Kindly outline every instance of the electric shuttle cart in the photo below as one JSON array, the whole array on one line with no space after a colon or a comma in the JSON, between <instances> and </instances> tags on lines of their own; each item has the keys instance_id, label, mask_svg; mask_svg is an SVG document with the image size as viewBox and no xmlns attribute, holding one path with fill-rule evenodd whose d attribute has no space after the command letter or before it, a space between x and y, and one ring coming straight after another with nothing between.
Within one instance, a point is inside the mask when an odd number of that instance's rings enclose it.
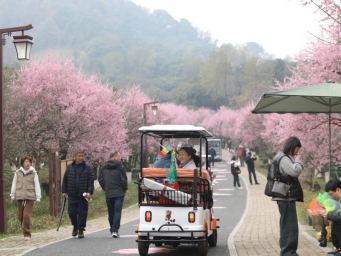
<instances>
[{"instance_id":1,"label":"electric shuttle cart","mask_svg":"<svg viewBox=\"0 0 341 256\"><path fill-rule=\"evenodd\" d=\"M138 200L140 211L140 221L136 232L138 236L137 242L139 254L142 256L148 255L149 246L153 244L158 247L163 246L171 246L175 247L182 244L190 244L198 247L198 255L202 256L206 256L208 251L208 247L214 247L217 243L217 219L212 215L213 195L209 174L206 170L208 169L208 159L201 159L201 155L208 155L207 151L208 147L207 139L213 136L203 128L189 125L155 125L153 126L146 126L139 129L141 133L141 158L142 162L141 166L147 166L143 158L145 136L151 136L159 143L164 146L171 144L175 145L178 151L183 145L190 144L197 144L200 151L196 153L200 156L201 163L205 162L201 168L195 169L177 169L177 186L172 186L172 184L161 183L167 176L167 172L165 168L141 168L138 190ZM203 147L206 152L202 152Z\"/></svg>"}]
</instances>

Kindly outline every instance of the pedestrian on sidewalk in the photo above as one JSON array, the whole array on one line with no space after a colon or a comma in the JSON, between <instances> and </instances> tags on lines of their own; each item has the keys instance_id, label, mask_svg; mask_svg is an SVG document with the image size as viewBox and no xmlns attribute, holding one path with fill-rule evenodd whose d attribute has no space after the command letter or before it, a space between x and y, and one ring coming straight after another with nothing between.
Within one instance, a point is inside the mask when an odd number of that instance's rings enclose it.
<instances>
[{"instance_id":1,"label":"pedestrian on sidewalk","mask_svg":"<svg viewBox=\"0 0 341 256\"><path fill-rule=\"evenodd\" d=\"M63 179L62 186L62 196L68 198L68 211L69 217L73 226L72 236L74 237L78 235L78 238L84 238L84 231L86 227L86 224L88 212L88 201L90 201L92 195L94 190L94 174L92 169L84 160L84 153L81 151L77 151L74 155L74 161L67 166ZM86 196L83 196L83 193L86 193Z\"/></svg>"},{"instance_id":2,"label":"pedestrian on sidewalk","mask_svg":"<svg viewBox=\"0 0 341 256\"><path fill-rule=\"evenodd\" d=\"M255 171L254 162L255 161L257 160L257 156L254 154L251 158L252 153L250 152L248 152L248 154L245 160L245 161L247 165L249 176L249 180L251 185L253 185L252 178L252 174L256 185L261 184L259 183L258 183Z\"/></svg>"},{"instance_id":3,"label":"pedestrian on sidewalk","mask_svg":"<svg viewBox=\"0 0 341 256\"><path fill-rule=\"evenodd\" d=\"M104 166L101 168L100 175L98 180L102 188L105 192L106 201L108 210L108 217L110 228L110 233L113 238L120 238L119 231L123 206L124 200L125 195L128 188L128 184L126 172L124 167L121 162L121 156L119 152L114 152L110 154L110 160L106 162Z\"/></svg>"},{"instance_id":4,"label":"pedestrian on sidewalk","mask_svg":"<svg viewBox=\"0 0 341 256\"><path fill-rule=\"evenodd\" d=\"M238 157L240 161L241 165L239 166L244 167L244 161L245 157L243 147L242 145L239 145L238 153Z\"/></svg>"},{"instance_id":5,"label":"pedestrian on sidewalk","mask_svg":"<svg viewBox=\"0 0 341 256\"><path fill-rule=\"evenodd\" d=\"M214 159L216 155L216 152L213 146L212 145L208 152L211 157L210 161L213 168L214 164Z\"/></svg>"},{"instance_id":6,"label":"pedestrian on sidewalk","mask_svg":"<svg viewBox=\"0 0 341 256\"><path fill-rule=\"evenodd\" d=\"M227 148L229 152L232 150L232 141L229 139L227 143Z\"/></svg>"},{"instance_id":7,"label":"pedestrian on sidewalk","mask_svg":"<svg viewBox=\"0 0 341 256\"><path fill-rule=\"evenodd\" d=\"M328 255L341 255L341 212L328 212L321 210L323 211L319 211L319 213L322 217L326 218L331 221L332 221L331 235L333 245L335 248L335 250L331 252L328 252ZM341 181L339 180L334 179L327 182L325 186L325 191L330 195L333 200L339 201L341 197Z\"/></svg>"},{"instance_id":8,"label":"pedestrian on sidewalk","mask_svg":"<svg viewBox=\"0 0 341 256\"><path fill-rule=\"evenodd\" d=\"M284 198L278 197L272 197L272 200L277 201L280 215L280 249L281 247L280 255L283 256L290 255L295 256L299 255L296 253L298 246L298 225L296 207L296 201L303 202L303 191L299 182L298 177L302 172L304 168L304 164L300 159L298 152L301 147L301 143L299 139L293 136L288 138L283 145L282 151L277 153L273 161L275 164L276 172L279 172L281 177L281 182L292 185L291 186L288 196Z\"/></svg>"},{"instance_id":9,"label":"pedestrian on sidewalk","mask_svg":"<svg viewBox=\"0 0 341 256\"><path fill-rule=\"evenodd\" d=\"M239 179L239 175L236 171L238 168L239 170L240 163L236 157L234 156L232 157L231 166L231 172L233 176L233 183L234 189L237 189L236 185L238 185L238 189L242 189L242 187L240 185Z\"/></svg>"},{"instance_id":10,"label":"pedestrian on sidewalk","mask_svg":"<svg viewBox=\"0 0 341 256\"><path fill-rule=\"evenodd\" d=\"M233 157L234 155L237 160L238 158L238 151L236 147L234 148L233 148L232 152L233 150ZM231 160L232 162L232 157Z\"/></svg>"},{"instance_id":11,"label":"pedestrian on sidewalk","mask_svg":"<svg viewBox=\"0 0 341 256\"><path fill-rule=\"evenodd\" d=\"M27 156L21 156L21 167L15 172L14 177L12 182L11 193L11 202L12 204L16 198L18 205L18 219L21 224L24 237L26 241L31 239L31 216L33 209L35 203L39 204L41 197L41 191L37 172L32 166L32 161L31 157Z\"/></svg>"}]
</instances>

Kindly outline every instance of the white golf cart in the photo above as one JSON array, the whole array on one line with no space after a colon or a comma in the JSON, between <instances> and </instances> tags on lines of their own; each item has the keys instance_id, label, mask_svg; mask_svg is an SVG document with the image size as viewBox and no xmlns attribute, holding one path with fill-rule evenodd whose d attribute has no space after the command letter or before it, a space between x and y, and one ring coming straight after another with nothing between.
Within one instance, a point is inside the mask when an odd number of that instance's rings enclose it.
<instances>
[{"instance_id":1,"label":"white golf cart","mask_svg":"<svg viewBox=\"0 0 341 256\"><path fill-rule=\"evenodd\" d=\"M212 215L213 195L211 183L207 165L208 161L207 156L206 159L200 159L200 163L205 162L205 166L197 169L177 169L177 189L162 182L167 176L167 172L165 168L141 168L138 192L138 201L140 209L140 221L136 232L138 236L137 242L139 254L142 256L148 255L149 246L153 244L158 247L163 245L175 247L182 244L190 244L198 247L198 255L202 256L206 256L208 252L208 247L214 247L217 243L217 219ZM208 147L207 139L213 136L203 128L189 125L155 125L151 126L145 126L140 128L141 136L141 160L146 159L143 157L145 136L150 136L157 140L161 145L166 146L171 143L179 150L184 143L196 144L199 145L199 156L208 155L207 152L202 152L203 147L207 151ZM147 166L142 160L141 166Z\"/></svg>"}]
</instances>

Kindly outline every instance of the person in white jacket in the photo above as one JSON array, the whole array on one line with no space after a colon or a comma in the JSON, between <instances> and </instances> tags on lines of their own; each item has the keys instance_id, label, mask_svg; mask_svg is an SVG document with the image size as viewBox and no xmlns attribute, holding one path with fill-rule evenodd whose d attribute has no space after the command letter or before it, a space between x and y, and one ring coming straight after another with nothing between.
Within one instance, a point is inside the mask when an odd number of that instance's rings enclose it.
<instances>
[{"instance_id":1,"label":"person in white jacket","mask_svg":"<svg viewBox=\"0 0 341 256\"><path fill-rule=\"evenodd\" d=\"M32 161L31 157L27 156L21 156L21 167L15 172L12 184L11 193L11 203L13 203L15 199L18 201L18 219L21 223L24 237L25 240L31 240L31 216L33 208L35 202L40 203L41 195L41 191L38 176L36 170L32 166Z\"/></svg>"},{"instance_id":2,"label":"person in white jacket","mask_svg":"<svg viewBox=\"0 0 341 256\"><path fill-rule=\"evenodd\" d=\"M238 189L242 189L244 188L240 186L239 178L239 174L235 171L238 169L239 169L240 163L238 159L234 155L231 160L231 172L233 176L234 180L233 183L234 189L237 189L236 185L238 185Z\"/></svg>"}]
</instances>

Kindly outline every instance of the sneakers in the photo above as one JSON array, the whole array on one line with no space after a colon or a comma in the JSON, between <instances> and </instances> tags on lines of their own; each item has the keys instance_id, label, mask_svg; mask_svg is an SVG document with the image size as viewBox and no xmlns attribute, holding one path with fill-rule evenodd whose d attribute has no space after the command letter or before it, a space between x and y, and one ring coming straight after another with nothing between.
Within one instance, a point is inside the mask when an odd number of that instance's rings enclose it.
<instances>
[{"instance_id":1,"label":"sneakers","mask_svg":"<svg viewBox=\"0 0 341 256\"><path fill-rule=\"evenodd\" d=\"M261 184L257 182L258 183L254 183L257 185Z\"/></svg>"},{"instance_id":2,"label":"sneakers","mask_svg":"<svg viewBox=\"0 0 341 256\"><path fill-rule=\"evenodd\" d=\"M31 237L26 236L25 235L24 240L27 241L31 240Z\"/></svg>"},{"instance_id":3,"label":"sneakers","mask_svg":"<svg viewBox=\"0 0 341 256\"><path fill-rule=\"evenodd\" d=\"M332 256L333 255L341 255L341 248L336 248L335 250L327 253L327 254Z\"/></svg>"},{"instance_id":4,"label":"sneakers","mask_svg":"<svg viewBox=\"0 0 341 256\"><path fill-rule=\"evenodd\" d=\"M119 232L112 232L112 237L115 238L119 238L120 237L118 233Z\"/></svg>"},{"instance_id":5,"label":"sneakers","mask_svg":"<svg viewBox=\"0 0 341 256\"><path fill-rule=\"evenodd\" d=\"M78 234L78 238L84 238L84 234L83 230L79 230Z\"/></svg>"},{"instance_id":6,"label":"sneakers","mask_svg":"<svg viewBox=\"0 0 341 256\"><path fill-rule=\"evenodd\" d=\"M218 184L219 182L215 180L214 181L213 179L212 184Z\"/></svg>"},{"instance_id":7,"label":"sneakers","mask_svg":"<svg viewBox=\"0 0 341 256\"><path fill-rule=\"evenodd\" d=\"M238 187L238 189L243 189L243 187Z\"/></svg>"},{"instance_id":8,"label":"sneakers","mask_svg":"<svg viewBox=\"0 0 341 256\"><path fill-rule=\"evenodd\" d=\"M78 232L77 227L74 226L73 228L72 235L73 237L77 236Z\"/></svg>"}]
</instances>

